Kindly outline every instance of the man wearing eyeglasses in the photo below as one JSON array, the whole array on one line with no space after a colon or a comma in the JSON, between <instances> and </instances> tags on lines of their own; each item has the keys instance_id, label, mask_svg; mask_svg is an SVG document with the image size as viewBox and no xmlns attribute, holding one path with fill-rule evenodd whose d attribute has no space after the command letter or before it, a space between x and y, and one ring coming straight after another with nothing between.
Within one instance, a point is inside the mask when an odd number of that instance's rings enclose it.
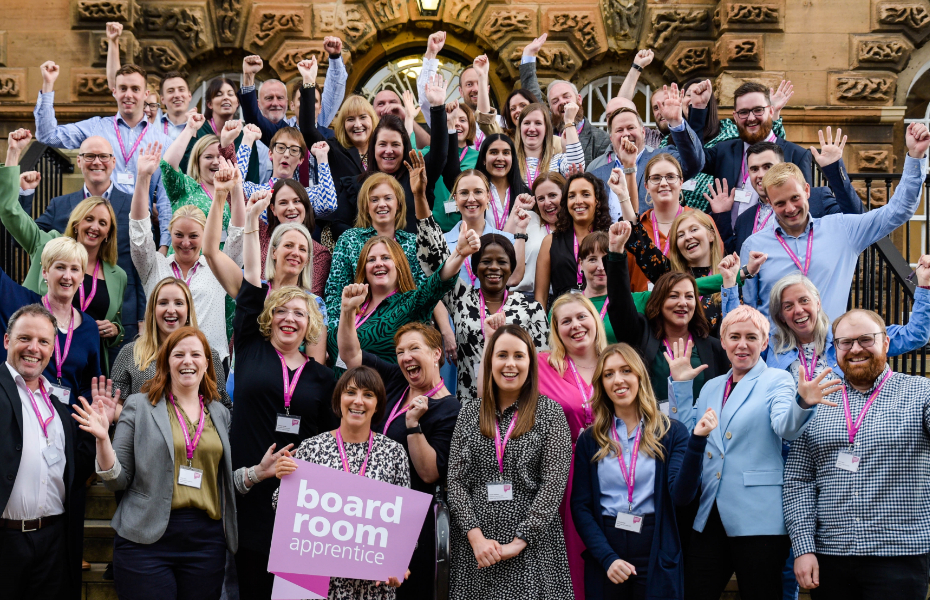
<instances>
[{"instance_id":1,"label":"man wearing eyeglasses","mask_svg":"<svg viewBox=\"0 0 930 600\"><path fill-rule=\"evenodd\" d=\"M809 151L775 135L773 131L773 111L770 88L755 82L748 82L739 86L734 93L734 103L733 118L738 130L738 138L722 142L711 148L703 148L705 159L701 170L717 179L726 180L729 189L736 189L734 205L731 210L731 226L735 227L738 216L749 209L754 210L759 201L759 195L751 184L746 159L746 153L749 147L757 142L768 141L778 144L783 150L786 162L794 163L800 168L807 182L812 183L812 159ZM689 124L700 136L703 132L707 114L706 109L692 103L688 116ZM691 165L685 165L690 156L682 156L682 166L686 171Z\"/></svg>"},{"instance_id":2,"label":"man wearing eyeglasses","mask_svg":"<svg viewBox=\"0 0 930 600\"><path fill-rule=\"evenodd\" d=\"M98 136L90 136L81 143L77 160L77 165L83 175L84 183L81 190L51 199L45 211L35 222L44 231L56 230L64 234L72 211L83 200L94 195L108 199L115 213L118 251L117 263L127 274L127 285L122 307L122 319L125 332L124 343L133 340L138 333L138 322L144 319L146 300L144 289L130 255L129 228L129 214L132 196L116 187L110 179L116 165L112 145L105 139ZM20 154L32 137L26 129L10 133L7 166L18 164ZM20 203L27 214L32 214L33 199L40 180L37 176L20 191ZM110 356L114 361L121 345L110 351Z\"/></svg>"},{"instance_id":3,"label":"man wearing eyeglasses","mask_svg":"<svg viewBox=\"0 0 930 600\"><path fill-rule=\"evenodd\" d=\"M838 407L821 406L803 434L793 442L784 471L783 501L785 520L795 554L794 571L800 586L812 590L812 598L825 600L885 598L923 600L928 592L927 575L930 564L930 379L893 372L887 364L889 340L883 318L871 311L856 309L837 318L832 326L838 363L845 375L845 386L830 398Z\"/></svg>"}]
</instances>

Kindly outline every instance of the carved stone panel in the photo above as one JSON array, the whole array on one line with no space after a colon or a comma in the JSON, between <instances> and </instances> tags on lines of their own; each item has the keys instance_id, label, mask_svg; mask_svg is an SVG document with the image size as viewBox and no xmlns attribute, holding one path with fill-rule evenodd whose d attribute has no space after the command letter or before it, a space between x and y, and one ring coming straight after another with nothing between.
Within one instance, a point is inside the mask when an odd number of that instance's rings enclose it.
<instances>
[{"instance_id":1,"label":"carved stone panel","mask_svg":"<svg viewBox=\"0 0 930 600\"><path fill-rule=\"evenodd\" d=\"M74 17L73 21L83 24L92 23L104 23L108 21L113 21L128 22L130 18L130 5L129 0L78 0L71 3Z\"/></svg>"},{"instance_id":2,"label":"carved stone panel","mask_svg":"<svg viewBox=\"0 0 930 600\"><path fill-rule=\"evenodd\" d=\"M324 81L326 70L324 66L328 67L328 54L323 48L322 40L316 41L288 41L282 44L278 51L272 56L269 62L271 67L277 72L280 79L284 81L298 74L297 64L301 61L308 59L312 56L316 56L318 63L321 67L318 73L318 78L320 85Z\"/></svg>"},{"instance_id":3,"label":"carved stone panel","mask_svg":"<svg viewBox=\"0 0 930 600\"><path fill-rule=\"evenodd\" d=\"M443 20L454 32L459 33L472 29L477 22L481 11L485 3L480 0L448 0L444 3L443 12Z\"/></svg>"},{"instance_id":4,"label":"carved stone panel","mask_svg":"<svg viewBox=\"0 0 930 600\"><path fill-rule=\"evenodd\" d=\"M210 35L206 28L207 19L203 7L195 5L167 6L147 4L140 6L135 21L136 37L163 36L173 37L188 56L194 56L210 49L214 45Z\"/></svg>"},{"instance_id":5,"label":"carved stone panel","mask_svg":"<svg viewBox=\"0 0 930 600\"><path fill-rule=\"evenodd\" d=\"M90 32L91 38L91 48L96 49L92 56L91 65L98 67L105 67L107 58L108 42L105 32L99 31ZM120 38L120 55L121 65L130 62L136 62L138 57L139 46L132 31L124 30Z\"/></svg>"},{"instance_id":6,"label":"carved stone panel","mask_svg":"<svg viewBox=\"0 0 930 600\"><path fill-rule=\"evenodd\" d=\"M241 26L243 5L242 0L213 0L214 25L214 29L218 45L224 46L235 45L238 41L241 30Z\"/></svg>"},{"instance_id":7,"label":"carved stone panel","mask_svg":"<svg viewBox=\"0 0 930 600\"><path fill-rule=\"evenodd\" d=\"M721 4L715 13L715 23L721 31L746 30L755 30L778 31L783 30L784 2L777 0L760 3L735 1Z\"/></svg>"},{"instance_id":8,"label":"carved stone panel","mask_svg":"<svg viewBox=\"0 0 930 600\"><path fill-rule=\"evenodd\" d=\"M725 34L716 42L713 59L717 66L724 69L764 69L764 48L763 35L751 35L735 34Z\"/></svg>"},{"instance_id":9,"label":"carved stone panel","mask_svg":"<svg viewBox=\"0 0 930 600\"><path fill-rule=\"evenodd\" d=\"M662 54L671 49L672 45L683 35L710 31L711 21L710 11L706 8L671 8L660 7L651 9L650 20L650 33L646 42L645 47L653 48L657 54Z\"/></svg>"},{"instance_id":10,"label":"carved stone panel","mask_svg":"<svg viewBox=\"0 0 930 600\"><path fill-rule=\"evenodd\" d=\"M895 157L892 145L876 144L857 144L850 147L846 153L851 157L847 168L852 172L892 172L895 166Z\"/></svg>"},{"instance_id":11,"label":"carved stone panel","mask_svg":"<svg viewBox=\"0 0 930 600\"><path fill-rule=\"evenodd\" d=\"M891 105L894 99L896 86L896 76L885 72L831 72L828 76L828 91L831 104L850 105Z\"/></svg>"},{"instance_id":12,"label":"carved stone panel","mask_svg":"<svg viewBox=\"0 0 930 600\"><path fill-rule=\"evenodd\" d=\"M22 102L26 100L26 69L1 68L0 71L0 103L7 102Z\"/></svg>"},{"instance_id":13,"label":"carved stone panel","mask_svg":"<svg viewBox=\"0 0 930 600\"><path fill-rule=\"evenodd\" d=\"M475 31L493 47L500 47L513 37L532 38L538 36L538 27L536 10L531 8L509 8L488 10L483 17L483 24Z\"/></svg>"},{"instance_id":14,"label":"carved stone panel","mask_svg":"<svg viewBox=\"0 0 930 600\"><path fill-rule=\"evenodd\" d=\"M872 24L872 30L888 30L903 31L915 42L923 41L930 33L930 4L924 0L899 2L895 1L873 1Z\"/></svg>"},{"instance_id":15,"label":"carved stone panel","mask_svg":"<svg viewBox=\"0 0 930 600\"><path fill-rule=\"evenodd\" d=\"M545 13L543 19L551 38L556 39L565 38L570 40L581 54L589 58L606 49L606 41L598 14L592 11L578 11L559 8L557 9L548 9Z\"/></svg>"},{"instance_id":16,"label":"carved stone panel","mask_svg":"<svg viewBox=\"0 0 930 600\"><path fill-rule=\"evenodd\" d=\"M379 29L383 31L395 28L406 23L410 18L405 0L370 0L365 3Z\"/></svg>"},{"instance_id":17,"label":"carved stone panel","mask_svg":"<svg viewBox=\"0 0 930 600\"><path fill-rule=\"evenodd\" d=\"M873 184L870 191L871 197L871 209L878 208L887 204L888 197L886 188L882 185L877 185ZM870 192L866 190L866 181L852 181L853 187L861 199L865 204Z\"/></svg>"},{"instance_id":18,"label":"carved stone panel","mask_svg":"<svg viewBox=\"0 0 930 600\"><path fill-rule=\"evenodd\" d=\"M714 82L714 92L721 107L732 107L734 103L733 94L740 85L747 82L754 82L762 84L772 89L776 89L781 80L785 79L785 71L763 71L749 72L731 71L727 70L720 74Z\"/></svg>"},{"instance_id":19,"label":"carved stone panel","mask_svg":"<svg viewBox=\"0 0 930 600\"><path fill-rule=\"evenodd\" d=\"M610 48L616 50L632 50L638 48L639 37L645 11L645 0L600 0L599 4Z\"/></svg>"},{"instance_id":20,"label":"carved stone panel","mask_svg":"<svg viewBox=\"0 0 930 600\"><path fill-rule=\"evenodd\" d=\"M682 82L696 75L709 74L713 68L713 42L681 42L675 46L674 50L665 59L665 65L673 74L678 81Z\"/></svg>"},{"instance_id":21,"label":"carved stone panel","mask_svg":"<svg viewBox=\"0 0 930 600\"><path fill-rule=\"evenodd\" d=\"M162 74L174 70L180 70L188 63L185 55L173 40L141 40L140 45L140 63L152 74Z\"/></svg>"},{"instance_id":22,"label":"carved stone panel","mask_svg":"<svg viewBox=\"0 0 930 600\"><path fill-rule=\"evenodd\" d=\"M325 6L314 6L313 17L313 38L321 40L327 36L338 36L342 38L346 47L354 53L360 52L364 53L371 47L377 34L377 30L365 10L358 5L340 4Z\"/></svg>"},{"instance_id":23,"label":"carved stone panel","mask_svg":"<svg viewBox=\"0 0 930 600\"><path fill-rule=\"evenodd\" d=\"M101 69L83 69L75 68L71 70L72 88L72 98L79 101L101 101L112 96L112 93L108 85L105 70Z\"/></svg>"},{"instance_id":24,"label":"carved stone panel","mask_svg":"<svg viewBox=\"0 0 930 600\"><path fill-rule=\"evenodd\" d=\"M311 6L264 4L253 5L249 26L245 38L247 48L261 55L266 56L272 51L279 46L283 39L297 37L310 37L311 22Z\"/></svg>"},{"instance_id":25,"label":"carved stone panel","mask_svg":"<svg viewBox=\"0 0 930 600\"><path fill-rule=\"evenodd\" d=\"M537 72L539 76L541 88L545 89L544 81L555 79L570 79L582 65L583 61L573 48L563 41L546 42L537 56ZM511 43L505 48L501 50L502 63L498 69L498 73L503 77L518 73L524 42L520 41Z\"/></svg>"},{"instance_id":26,"label":"carved stone panel","mask_svg":"<svg viewBox=\"0 0 930 600\"><path fill-rule=\"evenodd\" d=\"M885 69L899 72L906 66L914 47L900 34L891 34L885 35L875 34L851 35L850 52L850 64L853 69Z\"/></svg>"}]
</instances>

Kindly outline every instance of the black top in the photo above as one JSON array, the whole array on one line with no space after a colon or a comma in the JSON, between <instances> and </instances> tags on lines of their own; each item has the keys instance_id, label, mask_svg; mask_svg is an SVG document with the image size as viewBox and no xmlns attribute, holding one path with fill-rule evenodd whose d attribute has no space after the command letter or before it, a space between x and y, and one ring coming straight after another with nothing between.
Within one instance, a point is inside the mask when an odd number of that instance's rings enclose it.
<instances>
[{"instance_id":1,"label":"black top","mask_svg":"<svg viewBox=\"0 0 930 600\"><path fill-rule=\"evenodd\" d=\"M582 286L578 285L577 275L578 271L578 263L575 256L574 245L574 229L559 233L553 233L550 251L550 264L551 284L553 292L553 298L557 298L572 289L582 290L586 281L582 274Z\"/></svg>"},{"instance_id":2,"label":"black top","mask_svg":"<svg viewBox=\"0 0 930 600\"><path fill-rule=\"evenodd\" d=\"M229 437L232 454L233 469L258 464L272 442L279 450L289 443L297 445L303 440L336 428L338 420L332 410L331 400L335 385L334 372L310 358L299 378L290 407L290 414L301 416L299 435L275 432L277 415L285 413L281 362L272 344L261 335L257 320L264 306L265 291L244 280L238 296L234 324L234 344L237 375L234 396L233 418ZM247 495L240 497L237 504L240 546L265 553L269 553L274 520L272 496L280 481L272 477L254 486ZM293 377L294 371L289 369L289 377Z\"/></svg>"},{"instance_id":3,"label":"black top","mask_svg":"<svg viewBox=\"0 0 930 600\"><path fill-rule=\"evenodd\" d=\"M428 442L435 451L439 480L433 483L427 483L422 480L411 463L411 489L432 495L436 485L445 485L452 436L461 406L455 395L429 398L428 409L420 419L419 423ZM409 458L408 442L406 432L407 427L404 415L396 416L386 433L384 427L393 408L405 399L404 395L409 385L399 365L388 362L371 353L363 352L362 364L377 369L385 385L387 402L383 419L374 428L376 432L383 433L403 446Z\"/></svg>"},{"instance_id":4,"label":"black top","mask_svg":"<svg viewBox=\"0 0 930 600\"><path fill-rule=\"evenodd\" d=\"M107 312L109 308L109 298L107 286L105 279L98 279L95 294L90 304L84 312L96 321L105 320ZM90 295L93 284L93 277L92 272L84 275L83 286L85 293L85 297ZM81 310L81 299L80 291L74 295L72 305L79 310Z\"/></svg>"}]
</instances>

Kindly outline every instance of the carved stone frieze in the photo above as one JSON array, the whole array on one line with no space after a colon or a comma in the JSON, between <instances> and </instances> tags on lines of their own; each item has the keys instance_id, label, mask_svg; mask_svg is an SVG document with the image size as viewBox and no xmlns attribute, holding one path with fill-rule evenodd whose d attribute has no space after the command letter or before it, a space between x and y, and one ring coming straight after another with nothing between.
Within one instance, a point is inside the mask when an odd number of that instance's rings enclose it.
<instances>
[{"instance_id":1,"label":"carved stone frieze","mask_svg":"<svg viewBox=\"0 0 930 600\"><path fill-rule=\"evenodd\" d=\"M25 101L26 97L26 69L20 69L2 68L0 71L0 101L6 102Z\"/></svg>"},{"instance_id":2,"label":"carved stone frieze","mask_svg":"<svg viewBox=\"0 0 930 600\"><path fill-rule=\"evenodd\" d=\"M764 56L763 35L725 34L715 44L713 59L716 65L724 69L764 69Z\"/></svg>"},{"instance_id":3,"label":"carved stone frieze","mask_svg":"<svg viewBox=\"0 0 930 600\"><path fill-rule=\"evenodd\" d=\"M375 21L382 30L387 26L395 25L400 23L404 23L409 20L406 2L403 0L370 0L367 5Z\"/></svg>"},{"instance_id":4,"label":"carved stone frieze","mask_svg":"<svg viewBox=\"0 0 930 600\"><path fill-rule=\"evenodd\" d=\"M129 20L129 4L128 0L79 0L73 4L76 14L77 20L84 21L97 21L101 22L112 21L119 21L124 22Z\"/></svg>"},{"instance_id":5,"label":"carved stone frieze","mask_svg":"<svg viewBox=\"0 0 930 600\"><path fill-rule=\"evenodd\" d=\"M241 29L240 25L243 7L241 0L213 0L213 6L215 29L217 40L221 45L233 44L238 41L239 35Z\"/></svg>"},{"instance_id":6,"label":"carved stone frieze","mask_svg":"<svg viewBox=\"0 0 930 600\"><path fill-rule=\"evenodd\" d=\"M326 36L338 36L342 38L347 48L353 52L366 52L371 46L377 33L376 29L369 16L360 6L339 4L315 8L313 12L314 25L313 30L313 38L322 40Z\"/></svg>"},{"instance_id":7,"label":"carved stone frieze","mask_svg":"<svg viewBox=\"0 0 930 600\"><path fill-rule=\"evenodd\" d=\"M636 49L644 11L644 0L600 0L599 4L604 22L609 45L613 49Z\"/></svg>"},{"instance_id":8,"label":"carved stone frieze","mask_svg":"<svg viewBox=\"0 0 930 600\"><path fill-rule=\"evenodd\" d=\"M778 31L783 29L784 0L769 0L763 3L745 2L737 2L722 3L717 9L714 16L715 26L723 32L737 30L755 30Z\"/></svg>"},{"instance_id":9,"label":"carved stone frieze","mask_svg":"<svg viewBox=\"0 0 930 600\"><path fill-rule=\"evenodd\" d=\"M545 14L544 21L547 25L547 29L552 37L564 36L573 41L577 49L585 56L592 56L605 47L602 41L603 36L598 34L602 29L596 13L581 11L567 11L563 9L551 9Z\"/></svg>"},{"instance_id":10,"label":"carved stone frieze","mask_svg":"<svg viewBox=\"0 0 930 600\"><path fill-rule=\"evenodd\" d=\"M259 54L271 50L284 38L295 34L302 37L309 34L310 8L297 7L286 5L260 5L254 7L249 29L246 35L246 42Z\"/></svg>"},{"instance_id":11,"label":"carved stone frieze","mask_svg":"<svg viewBox=\"0 0 930 600\"><path fill-rule=\"evenodd\" d=\"M733 95L736 89L745 82L756 82L772 89L776 89L781 80L785 79L786 75L784 71L736 71L726 70L718 76L714 83L714 92L721 107L732 107L734 102Z\"/></svg>"},{"instance_id":12,"label":"carved stone frieze","mask_svg":"<svg viewBox=\"0 0 930 600\"><path fill-rule=\"evenodd\" d=\"M891 151L887 149L861 149L857 148L855 155L856 171L869 171L888 172L892 170L893 166L893 155Z\"/></svg>"},{"instance_id":13,"label":"carved stone frieze","mask_svg":"<svg viewBox=\"0 0 930 600\"><path fill-rule=\"evenodd\" d=\"M894 100L896 85L896 76L885 72L830 72L828 79L828 91L832 104L844 104L865 105L869 104L890 105Z\"/></svg>"},{"instance_id":14,"label":"carved stone frieze","mask_svg":"<svg viewBox=\"0 0 930 600\"><path fill-rule=\"evenodd\" d=\"M124 30L119 40L121 65L130 62L135 62L138 57L138 44L132 31ZM91 33L91 48L96 48L96 52L92 55L91 65L98 67L105 67L107 58L108 47L108 43L105 32L99 32L95 31Z\"/></svg>"},{"instance_id":15,"label":"carved stone frieze","mask_svg":"<svg viewBox=\"0 0 930 600\"><path fill-rule=\"evenodd\" d=\"M709 31L711 17L708 8L654 8L651 14L651 30L645 46L652 48L658 53L668 50L671 44L676 41L684 33Z\"/></svg>"},{"instance_id":16,"label":"carved stone frieze","mask_svg":"<svg viewBox=\"0 0 930 600\"><path fill-rule=\"evenodd\" d=\"M681 82L695 75L709 73L713 67L713 42L681 42L675 46L674 50L667 56L664 62L666 67L674 74L675 79Z\"/></svg>"},{"instance_id":17,"label":"carved stone frieze","mask_svg":"<svg viewBox=\"0 0 930 600\"><path fill-rule=\"evenodd\" d=\"M187 62L186 56L173 40L141 40L140 45L140 63L149 71L155 73L163 73L174 70L180 70Z\"/></svg>"},{"instance_id":18,"label":"carved stone frieze","mask_svg":"<svg viewBox=\"0 0 930 600\"><path fill-rule=\"evenodd\" d=\"M568 79L581 65L581 59L563 42L548 43L540 49L537 59L537 72L542 80L548 76L552 78ZM518 72L524 43L512 44L509 53L505 54L508 58L509 65Z\"/></svg>"},{"instance_id":19,"label":"carved stone frieze","mask_svg":"<svg viewBox=\"0 0 930 600\"><path fill-rule=\"evenodd\" d=\"M298 73L297 64L301 61L315 56L320 67L318 74L319 82L323 81L328 63L329 57L327 52L323 49L322 40L317 41L288 41L281 45L280 49L272 56L269 62L271 67L275 69L281 79L286 81L290 77L294 76Z\"/></svg>"},{"instance_id":20,"label":"carved stone frieze","mask_svg":"<svg viewBox=\"0 0 930 600\"><path fill-rule=\"evenodd\" d=\"M105 71L97 69L77 69L72 69L71 75L72 81L72 97L81 100L100 100L111 96L112 92L108 85Z\"/></svg>"},{"instance_id":21,"label":"carved stone frieze","mask_svg":"<svg viewBox=\"0 0 930 600\"><path fill-rule=\"evenodd\" d=\"M926 1L894 2L873 2L872 25L873 30L893 30L902 31L915 42L923 41L930 33L930 6Z\"/></svg>"},{"instance_id":22,"label":"carved stone frieze","mask_svg":"<svg viewBox=\"0 0 930 600\"><path fill-rule=\"evenodd\" d=\"M209 35L205 28L206 18L203 8L194 5L186 6L155 6L147 4L140 6L135 23L136 32L139 36L143 33L156 34L162 36L169 35L175 38L188 54L195 55L207 50L210 43Z\"/></svg>"},{"instance_id":23,"label":"carved stone frieze","mask_svg":"<svg viewBox=\"0 0 930 600\"><path fill-rule=\"evenodd\" d=\"M477 21L482 7L485 4L480 0L448 0L444 3L443 14L443 21L451 26L452 30L460 33L468 29L471 29Z\"/></svg>"},{"instance_id":24,"label":"carved stone frieze","mask_svg":"<svg viewBox=\"0 0 930 600\"><path fill-rule=\"evenodd\" d=\"M534 9L522 8L506 8L508 9L491 10L485 14L484 22L480 29L479 34L494 46L500 46L511 37L515 36L526 37L535 37L537 33L537 17Z\"/></svg>"},{"instance_id":25,"label":"carved stone frieze","mask_svg":"<svg viewBox=\"0 0 930 600\"><path fill-rule=\"evenodd\" d=\"M906 66L914 47L900 34L865 34L851 36L850 53L850 64L853 69L886 69L900 72Z\"/></svg>"}]
</instances>

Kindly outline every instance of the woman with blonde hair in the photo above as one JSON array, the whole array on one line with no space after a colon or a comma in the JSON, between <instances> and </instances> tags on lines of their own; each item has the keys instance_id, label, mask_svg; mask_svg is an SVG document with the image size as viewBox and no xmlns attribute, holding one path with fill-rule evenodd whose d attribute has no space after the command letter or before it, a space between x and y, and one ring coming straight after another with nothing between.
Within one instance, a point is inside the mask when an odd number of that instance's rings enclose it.
<instances>
[{"instance_id":1,"label":"woman with blonde hair","mask_svg":"<svg viewBox=\"0 0 930 600\"><path fill-rule=\"evenodd\" d=\"M702 455L709 435L717 426L717 414L709 407L697 423L691 436L683 424L671 420L659 410L646 367L637 351L627 343L609 345L600 355L594 372L592 401L593 424L582 433L575 448L574 479L571 495L571 507L575 525L587 549L584 559L585 594L576 598L657 598L680 599L684 597L681 536L676 523L675 507L687 505L695 496L699 488Z\"/></svg>"},{"instance_id":2,"label":"woman with blonde hair","mask_svg":"<svg viewBox=\"0 0 930 600\"><path fill-rule=\"evenodd\" d=\"M123 329L120 316L127 285L127 274L117 263L117 227L115 213L109 201L99 196L91 196L78 203L72 211L63 234L55 230L44 232L20 205L15 194L0 197L0 222L30 257L30 268L22 284L25 288L40 295L48 294L48 285L43 273L42 255L47 244L62 236L76 240L86 251L88 269L83 270L82 280L74 282L76 287L72 301L75 309L86 314L97 326L100 345L95 354L99 355L101 367L108 371L110 365L108 351L123 341Z\"/></svg>"}]
</instances>

